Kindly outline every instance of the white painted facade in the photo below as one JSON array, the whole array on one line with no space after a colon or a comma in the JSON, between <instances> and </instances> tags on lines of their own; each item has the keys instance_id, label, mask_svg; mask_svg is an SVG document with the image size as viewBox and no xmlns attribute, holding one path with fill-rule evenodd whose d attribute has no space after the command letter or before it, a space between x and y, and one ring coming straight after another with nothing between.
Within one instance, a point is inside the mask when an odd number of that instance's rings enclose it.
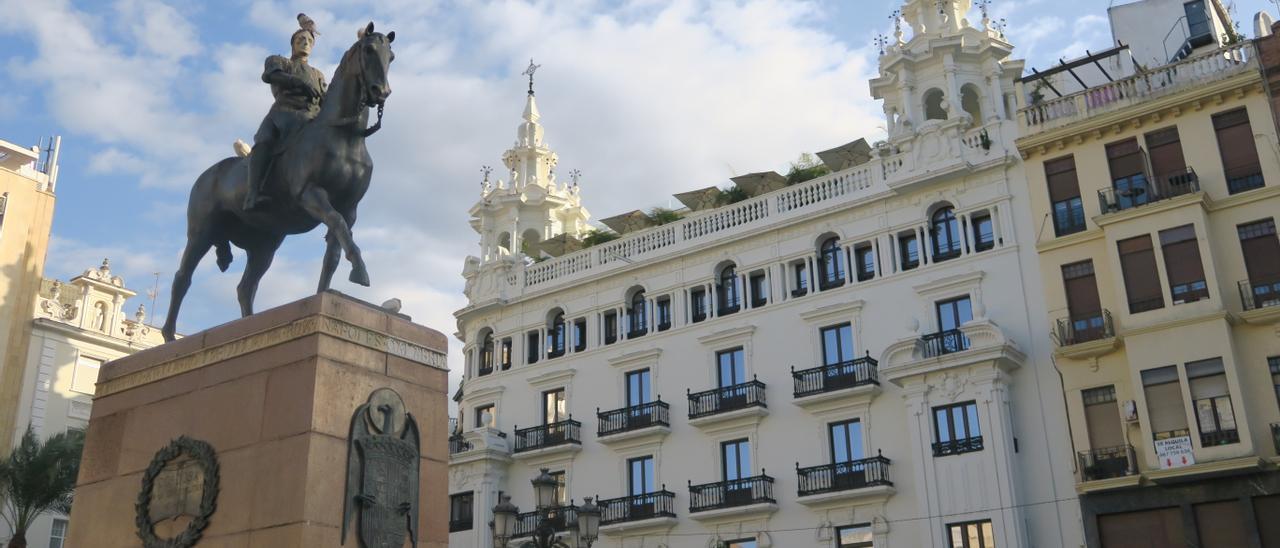
<instances>
[{"instance_id":1,"label":"white painted facade","mask_svg":"<svg viewBox=\"0 0 1280 548\"><path fill-rule=\"evenodd\" d=\"M1215 49L1228 42L1228 36L1235 33L1227 8L1221 0L1141 0L1109 6L1108 15L1114 44L1129 45L1133 61L1144 67L1155 68L1188 56L1191 52ZM1175 58L1181 49L1188 45L1189 40L1190 46L1183 56Z\"/></svg>"},{"instance_id":2,"label":"white painted facade","mask_svg":"<svg viewBox=\"0 0 1280 548\"><path fill-rule=\"evenodd\" d=\"M671 492L673 515L609 522L595 547L710 547L748 538L760 547L833 547L838 527L864 526L874 547L946 546L951 525L990 520L990 538L997 547L1071 547L1083 545L1073 473L1061 386L1051 361L1034 243L1041 221L1032 218L1017 148L1014 81L1023 70L1000 31L965 20L970 0L909 0L902 9L912 37L901 31L880 59L880 76L870 82L873 97L883 101L889 134L865 163L721 207L691 212L680 221L625 234L619 239L535 263L494 249L495 227L511 226L515 205L498 205L489 187L472 212L483 252L466 260L468 306L456 313L467 362L459 403L460 436L451 446L450 493L472 493L474 517L450 536L450 547L491 548L488 520L501 491L525 512L533 510L530 480L544 467L564 474L566 499L615 499L629 494L629 459L653 456L653 489ZM600 413L627 408L627 373L649 369L652 398L669 406L668 424L602 435ZM746 439L740 478L767 476L773 481L757 480L741 505L692 511L691 491L732 474L722 456L725 442ZM800 496L802 469L833 463L831 423L859 421L851 457L868 460L853 485L814 490L815 471L804 472L810 492ZM745 381L763 383L763 401L738 408L725 402L749 393L739 388L719 392L725 413L705 413L709 399L689 395L718 387L717 353L741 348ZM849 323L859 381L843 388L825 379L845 371L836 366L798 380L795 372L824 365L821 329ZM543 422L544 392L563 389L566 414L582 424L576 442L540 444L522 429ZM586 222L575 191L564 206L520 209L520 227L542 220L550 238ZM937 408L966 403L982 439L943 444L933 419ZM937 303L967 297L972 316L948 336L968 341L967 348L941 346L935 334L946 328ZM935 245L931 217L950 206L955 216L954 246ZM567 322L564 355L549 357L545 341L559 312ZM840 283L827 285L822 244L836 240ZM524 178L524 191L504 203L538 204L545 186ZM736 312L714 297L728 278L737 289ZM643 334L628 335L633 302L644 303ZM916 238L920 264L912 268L901 243ZM713 303L698 322L693 303L700 291ZM859 276L860 250L870 248L875 267ZM585 319L585 348L578 351L574 323ZM608 317L616 321L616 341L606 342ZM669 329L657 318L665 300L670 311ZM494 341L492 357L484 357L487 335ZM796 265L803 265L804 287L800 288Z\"/></svg>"}]
</instances>

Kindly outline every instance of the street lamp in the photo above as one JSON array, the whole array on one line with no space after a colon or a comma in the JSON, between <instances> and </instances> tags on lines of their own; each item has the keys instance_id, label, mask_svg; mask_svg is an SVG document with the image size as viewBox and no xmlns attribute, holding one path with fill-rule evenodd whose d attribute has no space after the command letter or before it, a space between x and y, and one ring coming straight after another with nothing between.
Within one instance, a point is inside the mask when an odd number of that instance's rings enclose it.
<instances>
[{"instance_id":1,"label":"street lamp","mask_svg":"<svg viewBox=\"0 0 1280 548\"><path fill-rule=\"evenodd\" d=\"M559 484L550 474L548 468L542 468L540 474L531 481L535 494L538 523L532 534L532 539L524 543L521 547L546 548L568 548L557 535L552 513L556 507ZM507 548L515 535L515 531L519 517L519 509L510 502L510 497L503 494L499 504L493 508L493 519L491 523L494 545L498 548ZM598 539L598 532L602 511L592 502L592 498L586 497L584 506L576 508L578 516L577 530L573 532L577 541L576 545L588 548Z\"/></svg>"}]
</instances>

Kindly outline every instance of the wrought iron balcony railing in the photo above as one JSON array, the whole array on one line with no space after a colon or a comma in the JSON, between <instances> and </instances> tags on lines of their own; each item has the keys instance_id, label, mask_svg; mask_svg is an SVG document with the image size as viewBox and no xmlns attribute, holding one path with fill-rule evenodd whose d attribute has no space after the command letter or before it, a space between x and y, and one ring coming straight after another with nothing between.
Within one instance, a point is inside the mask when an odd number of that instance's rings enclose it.
<instances>
[{"instance_id":1,"label":"wrought iron balcony railing","mask_svg":"<svg viewBox=\"0 0 1280 548\"><path fill-rule=\"evenodd\" d=\"M804 496L849 490L881 485L892 486L888 472L890 460L879 454L878 456L840 463L836 463L802 468L796 463L798 487L798 496Z\"/></svg>"},{"instance_id":2,"label":"wrought iron balcony railing","mask_svg":"<svg viewBox=\"0 0 1280 548\"><path fill-rule=\"evenodd\" d=\"M1104 309L1100 312L1095 314L1088 314L1072 317L1061 318L1056 321L1055 329L1052 335L1058 346L1062 347L1115 337L1113 318L1109 310Z\"/></svg>"},{"instance_id":3,"label":"wrought iron balcony railing","mask_svg":"<svg viewBox=\"0 0 1280 548\"><path fill-rule=\"evenodd\" d=\"M624 432L655 426L670 426L669 415L669 403L659 400L647 403L609 411L597 411L598 421L598 436L603 437Z\"/></svg>"},{"instance_id":4,"label":"wrought iron balcony railing","mask_svg":"<svg viewBox=\"0 0 1280 548\"><path fill-rule=\"evenodd\" d=\"M1159 175L1149 180L1131 178L1128 186L1122 189L1110 188L1098 190L1100 214L1113 213L1200 191L1198 176L1190 166L1183 171Z\"/></svg>"},{"instance_id":5,"label":"wrought iron balcony railing","mask_svg":"<svg viewBox=\"0 0 1280 548\"><path fill-rule=\"evenodd\" d=\"M1239 434L1237 429L1221 429L1216 431L1200 433L1201 443L1201 447L1209 447L1239 443Z\"/></svg>"},{"instance_id":6,"label":"wrought iron balcony railing","mask_svg":"<svg viewBox=\"0 0 1280 548\"><path fill-rule=\"evenodd\" d=\"M754 379L745 383L713 389L696 393L688 393L689 407L689 418L693 419L746 408L755 406L762 407L767 407L765 395L765 384Z\"/></svg>"},{"instance_id":7,"label":"wrought iron balcony railing","mask_svg":"<svg viewBox=\"0 0 1280 548\"><path fill-rule=\"evenodd\" d=\"M771 503L776 502L773 496L773 478L767 475L760 475L751 477L697 485L689 484L690 502L690 512L694 513L703 511L744 506L760 503Z\"/></svg>"},{"instance_id":8,"label":"wrought iron balcony railing","mask_svg":"<svg viewBox=\"0 0 1280 548\"><path fill-rule=\"evenodd\" d=\"M1265 181L1260 163L1256 163L1251 165L1240 166L1225 170L1224 173L1227 183L1229 194L1234 194L1262 187L1265 185Z\"/></svg>"},{"instance_id":9,"label":"wrought iron balcony railing","mask_svg":"<svg viewBox=\"0 0 1280 548\"><path fill-rule=\"evenodd\" d=\"M864 385L878 384L877 373L878 362L868 355L866 357L830 365L797 371L792 367L792 373L794 385L794 397L798 398Z\"/></svg>"},{"instance_id":10,"label":"wrought iron balcony railing","mask_svg":"<svg viewBox=\"0 0 1280 548\"><path fill-rule=\"evenodd\" d=\"M662 490L653 492L598 501L597 505L601 508L601 525L606 525L639 521L662 517L675 517L674 493L666 490L665 485Z\"/></svg>"},{"instance_id":11,"label":"wrought iron balcony railing","mask_svg":"<svg viewBox=\"0 0 1280 548\"><path fill-rule=\"evenodd\" d=\"M980 451L984 448L982 436L974 436L972 437L955 439L951 440L933 443L933 452L935 457L945 456Z\"/></svg>"},{"instance_id":12,"label":"wrought iron balcony railing","mask_svg":"<svg viewBox=\"0 0 1280 548\"><path fill-rule=\"evenodd\" d=\"M473 517L465 517L467 518L454 520L452 518L449 522L449 533L471 530L473 526Z\"/></svg>"},{"instance_id":13,"label":"wrought iron balcony railing","mask_svg":"<svg viewBox=\"0 0 1280 548\"><path fill-rule=\"evenodd\" d=\"M471 442L468 441L460 435L456 435L449 438L449 454L451 455L472 450L473 446Z\"/></svg>"},{"instance_id":14,"label":"wrought iron balcony railing","mask_svg":"<svg viewBox=\"0 0 1280 548\"><path fill-rule=\"evenodd\" d=\"M1078 453L1079 467L1081 481L1092 481L1122 477L1137 474L1137 462L1134 449L1130 444L1117 446L1092 449Z\"/></svg>"},{"instance_id":15,"label":"wrought iron balcony railing","mask_svg":"<svg viewBox=\"0 0 1280 548\"><path fill-rule=\"evenodd\" d=\"M562 505L553 507L547 510L546 522L550 524L558 533L577 527L577 507L572 505ZM534 511L517 514L517 520L513 538L532 536L538 528L539 522L539 511Z\"/></svg>"},{"instance_id":16,"label":"wrought iron balcony railing","mask_svg":"<svg viewBox=\"0 0 1280 548\"><path fill-rule=\"evenodd\" d=\"M1273 440L1273 446L1277 453L1280 454L1280 423L1271 423L1270 426L1271 433Z\"/></svg>"},{"instance_id":17,"label":"wrought iron balcony railing","mask_svg":"<svg viewBox=\"0 0 1280 548\"><path fill-rule=\"evenodd\" d=\"M570 419L523 429L516 428L515 433L514 452L518 453L568 444L581 444L580 432L581 422Z\"/></svg>"},{"instance_id":18,"label":"wrought iron balcony railing","mask_svg":"<svg viewBox=\"0 0 1280 548\"><path fill-rule=\"evenodd\" d=\"M924 335L921 338L924 357L932 358L969 349L970 342L966 335L959 329L952 329Z\"/></svg>"},{"instance_id":19,"label":"wrought iron balcony railing","mask_svg":"<svg viewBox=\"0 0 1280 548\"><path fill-rule=\"evenodd\" d=\"M1242 301L1242 307L1246 311L1280 305L1280 278L1272 280L1243 280L1238 283L1240 296Z\"/></svg>"}]
</instances>

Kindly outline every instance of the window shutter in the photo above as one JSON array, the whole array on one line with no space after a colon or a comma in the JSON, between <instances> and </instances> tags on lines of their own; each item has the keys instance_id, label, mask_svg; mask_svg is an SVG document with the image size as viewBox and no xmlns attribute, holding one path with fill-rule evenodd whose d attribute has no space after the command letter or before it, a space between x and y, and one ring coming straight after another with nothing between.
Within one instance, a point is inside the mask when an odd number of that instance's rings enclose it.
<instances>
[{"instance_id":1,"label":"window shutter","mask_svg":"<svg viewBox=\"0 0 1280 548\"><path fill-rule=\"evenodd\" d=\"M1139 312L1163 307L1163 296L1159 284L1159 279L1150 235L1145 235L1120 241L1117 244L1120 255L1122 272L1131 313ZM1140 308L1134 307L1141 304Z\"/></svg>"},{"instance_id":2,"label":"window shutter","mask_svg":"<svg viewBox=\"0 0 1280 548\"><path fill-rule=\"evenodd\" d=\"M1186 171L1186 165L1180 143L1179 134L1175 126L1147 134L1145 138L1149 151L1152 169L1157 177L1166 177Z\"/></svg>"},{"instance_id":3,"label":"window shutter","mask_svg":"<svg viewBox=\"0 0 1280 548\"><path fill-rule=\"evenodd\" d=\"M1053 203L1074 198L1080 195L1075 165L1073 155L1044 163L1050 199Z\"/></svg>"},{"instance_id":4,"label":"window shutter","mask_svg":"<svg viewBox=\"0 0 1280 548\"><path fill-rule=\"evenodd\" d=\"M1236 177L1244 176L1256 171L1260 173L1256 145L1246 109L1242 108L1213 116L1213 122L1224 170L1229 181Z\"/></svg>"},{"instance_id":5,"label":"window shutter","mask_svg":"<svg viewBox=\"0 0 1280 548\"><path fill-rule=\"evenodd\" d=\"M1269 282L1280 278L1280 241L1277 237L1274 221L1269 219L1238 226L1241 247L1249 279L1253 282Z\"/></svg>"},{"instance_id":6,"label":"window shutter","mask_svg":"<svg viewBox=\"0 0 1280 548\"><path fill-rule=\"evenodd\" d=\"M1101 308L1092 261L1085 261L1062 266L1062 272L1068 303L1069 313L1072 319L1091 317L1101 312Z\"/></svg>"},{"instance_id":7,"label":"window shutter","mask_svg":"<svg viewBox=\"0 0 1280 548\"><path fill-rule=\"evenodd\" d=\"M1172 287L1205 280L1203 268L1193 225L1185 225L1159 232L1169 284Z\"/></svg>"},{"instance_id":8,"label":"window shutter","mask_svg":"<svg viewBox=\"0 0 1280 548\"><path fill-rule=\"evenodd\" d=\"M1135 137L1127 140L1107 145L1107 153L1112 179L1118 179L1142 173L1146 173L1146 169L1143 152Z\"/></svg>"}]
</instances>

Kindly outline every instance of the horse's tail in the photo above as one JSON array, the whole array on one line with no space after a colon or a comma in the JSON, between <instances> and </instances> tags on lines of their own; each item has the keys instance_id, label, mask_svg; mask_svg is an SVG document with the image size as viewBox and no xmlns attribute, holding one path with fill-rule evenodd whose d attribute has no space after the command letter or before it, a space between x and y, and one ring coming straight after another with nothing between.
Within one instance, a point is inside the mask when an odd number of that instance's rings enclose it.
<instances>
[{"instance_id":1,"label":"horse's tail","mask_svg":"<svg viewBox=\"0 0 1280 548\"><path fill-rule=\"evenodd\" d=\"M226 239L220 239L214 242L216 259L216 263L221 272L226 272L232 262L233 258L229 243Z\"/></svg>"}]
</instances>

